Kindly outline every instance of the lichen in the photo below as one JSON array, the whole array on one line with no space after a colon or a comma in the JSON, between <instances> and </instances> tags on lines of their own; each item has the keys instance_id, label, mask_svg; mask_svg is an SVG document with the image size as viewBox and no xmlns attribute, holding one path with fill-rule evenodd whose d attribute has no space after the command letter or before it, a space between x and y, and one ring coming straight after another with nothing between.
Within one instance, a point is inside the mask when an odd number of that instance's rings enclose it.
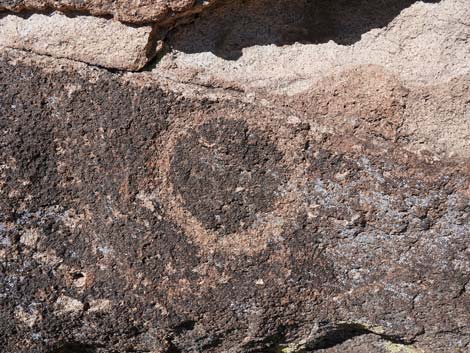
<instances>
[{"instance_id":1,"label":"lichen","mask_svg":"<svg viewBox=\"0 0 470 353\"><path fill-rule=\"evenodd\" d=\"M399 343L386 342L384 346L387 352L394 353L424 353L424 351L412 345L398 344Z\"/></svg>"}]
</instances>

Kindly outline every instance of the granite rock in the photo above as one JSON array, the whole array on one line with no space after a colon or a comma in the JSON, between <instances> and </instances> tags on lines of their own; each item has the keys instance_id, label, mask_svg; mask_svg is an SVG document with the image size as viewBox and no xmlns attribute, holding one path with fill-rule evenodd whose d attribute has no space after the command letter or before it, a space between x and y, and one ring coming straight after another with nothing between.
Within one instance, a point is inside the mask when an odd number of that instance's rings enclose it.
<instances>
[{"instance_id":1,"label":"granite rock","mask_svg":"<svg viewBox=\"0 0 470 353\"><path fill-rule=\"evenodd\" d=\"M134 71L143 68L156 54L158 43L158 30L150 26L130 27L119 22L91 16L84 16L70 17L56 12L50 15L34 14L25 18L13 15L7 15L0 19L0 46L31 51L60 58L68 58L107 68Z\"/></svg>"},{"instance_id":2,"label":"granite rock","mask_svg":"<svg viewBox=\"0 0 470 353\"><path fill-rule=\"evenodd\" d=\"M26 12L30 11L37 12L44 12L57 10L70 13L78 13L104 17L110 16L117 20L130 23L141 24L153 22L166 23L171 23L176 19L199 11L216 1L212 0L197 1L195 0L146 0L140 1L118 0L99 0L97 1L83 0L0 0L0 11Z\"/></svg>"}]
</instances>

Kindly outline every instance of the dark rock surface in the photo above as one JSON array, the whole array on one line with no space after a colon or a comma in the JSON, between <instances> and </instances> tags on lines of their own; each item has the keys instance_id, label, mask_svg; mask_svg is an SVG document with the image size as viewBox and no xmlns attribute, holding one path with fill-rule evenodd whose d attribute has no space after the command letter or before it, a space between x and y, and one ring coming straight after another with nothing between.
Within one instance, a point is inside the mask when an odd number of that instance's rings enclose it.
<instances>
[{"instance_id":1,"label":"dark rock surface","mask_svg":"<svg viewBox=\"0 0 470 353\"><path fill-rule=\"evenodd\" d=\"M466 352L470 349L470 204L468 159L439 159L410 152L396 134L405 91L388 84L392 93L349 91L350 85L332 95L307 94L302 98L273 100L271 104L249 103L235 92L220 96L183 93L144 73L124 75L68 62L3 51L0 61L0 309L0 345L5 353L218 352ZM357 121L320 113L326 105L359 114ZM352 107L345 94L357 95L358 103Z\"/></svg>"},{"instance_id":2,"label":"dark rock surface","mask_svg":"<svg viewBox=\"0 0 470 353\"><path fill-rule=\"evenodd\" d=\"M242 120L215 119L203 124L200 128L191 134L180 139L173 153L171 175L173 184L184 200L185 207L208 229L217 230L223 234L229 234L248 227L252 224L254 219L259 212L268 210L274 202L275 194L283 180L284 171L281 165L282 155L267 138L250 129Z\"/></svg>"}]
</instances>

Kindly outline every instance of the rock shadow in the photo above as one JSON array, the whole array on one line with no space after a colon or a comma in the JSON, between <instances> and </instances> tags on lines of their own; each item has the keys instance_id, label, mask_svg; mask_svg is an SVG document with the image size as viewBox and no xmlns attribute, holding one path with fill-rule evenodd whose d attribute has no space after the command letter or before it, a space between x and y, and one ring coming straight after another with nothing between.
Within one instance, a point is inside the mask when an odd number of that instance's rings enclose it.
<instances>
[{"instance_id":1,"label":"rock shadow","mask_svg":"<svg viewBox=\"0 0 470 353\"><path fill-rule=\"evenodd\" d=\"M331 40L341 45L350 45L360 40L362 35L372 29L385 27L403 10L420 1L414 0L234 0L222 0L219 5L195 17L194 21L188 24L179 26L169 34L169 43L172 48L185 53L211 52L227 60L235 60L241 57L243 48L258 45L265 45L274 44L278 46L294 44L294 43L313 44L325 43ZM442 0L421 0L426 3L437 3Z\"/></svg>"}]
</instances>

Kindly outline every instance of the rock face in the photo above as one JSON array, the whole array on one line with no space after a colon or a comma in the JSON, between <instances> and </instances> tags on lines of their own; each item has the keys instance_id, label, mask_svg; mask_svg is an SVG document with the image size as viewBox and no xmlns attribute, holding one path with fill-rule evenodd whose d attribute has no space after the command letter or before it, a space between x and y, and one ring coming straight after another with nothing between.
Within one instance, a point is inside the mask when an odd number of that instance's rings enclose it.
<instances>
[{"instance_id":1,"label":"rock face","mask_svg":"<svg viewBox=\"0 0 470 353\"><path fill-rule=\"evenodd\" d=\"M0 46L27 50L42 54L77 60L108 68L135 71L144 67L156 54L156 33L151 26L135 27L127 26L118 22L90 16L82 16L70 18L60 13L55 13L49 16L40 14L34 14L26 18L10 15L0 18Z\"/></svg>"},{"instance_id":2,"label":"rock face","mask_svg":"<svg viewBox=\"0 0 470 353\"><path fill-rule=\"evenodd\" d=\"M3 47L0 51L0 345L5 353L221 352L310 352L427 353L468 352L470 348L470 99L470 36L467 4L462 0L444 0L431 3L402 2L403 10L376 7L368 12L359 1L356 8L367 25L338 24L332 15L322 19L340 28L362 28L363 37L341 44L316 42L299 35L307 12L300 2L289 2L281 13L281 1L271 2L275 12L263 14L262 2L225 2L194 20L171 31L164 39L170 50L152 67L138 73L109 70L89 64L99 56L80 57L73 38L59 45L80 62ZM132 45L146 27L134 27L90 16L76 16L67 21L108 21L127 32L115 45L126 59L142 55ZM222 21L231 15L242 22L244 5L256 19L280 14L261 38L238 32L238 20ZM411 49L420 47L420 58L440 56L433 67L419 67ZM52 32L50 19L62 14L30 15L21 21L36 21ZM54 36L43 36L30 49L53 46ZM395 44L379 44L393 38L401 40L402 50L388 51ZM393 17L371 30L369 16L379 19ZM338 1L331 4L337 13L348 4ZM293 36L282 44L274 39L288 33ZM209 40L208 28L227 28L225 34L217 29ZM1 21L20 21L8 14ZM16 43L2 32L1 40ZM110 46L104 38L94 43Z\"/></svg>"},{"instance_id":3,"label":"rock face","mask_svg":"<svg viewBox=\"0 0 470 353\"><path fill-rule=\"evenodd\" d=\"M180 16L199 11L204 7L214 2L216 0L207 0L203 1L193 0L143 0L139 1L119 0L52 0L0 0L0 10L7 10L15 12L32 11L44 11L57 10L74 13L83 13L98 16L111 16L120 21L139 24L153 22L166 22L170 23Z\"/></svg>"}]
</instances>

